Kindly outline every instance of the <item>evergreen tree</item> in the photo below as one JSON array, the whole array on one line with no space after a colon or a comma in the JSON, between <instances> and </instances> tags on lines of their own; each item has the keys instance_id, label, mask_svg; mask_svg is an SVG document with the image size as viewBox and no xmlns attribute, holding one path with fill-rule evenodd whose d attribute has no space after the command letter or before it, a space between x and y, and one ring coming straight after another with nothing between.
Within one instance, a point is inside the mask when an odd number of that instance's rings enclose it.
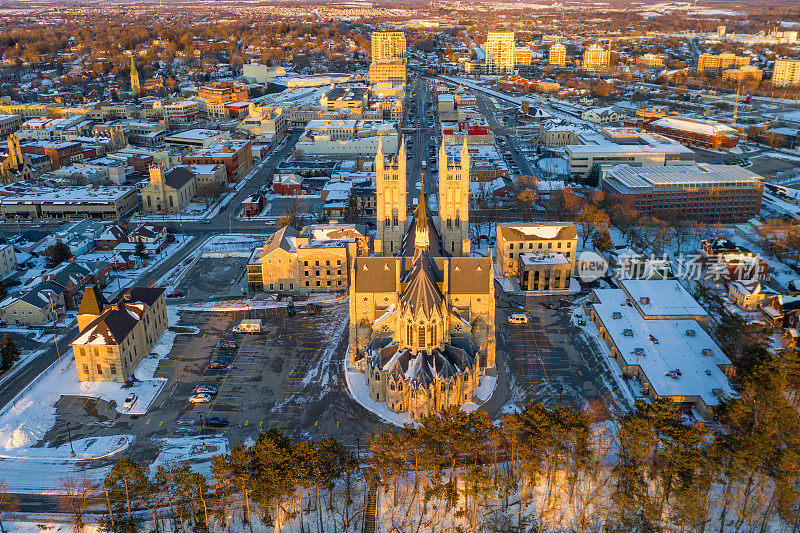
<instances>
[{"instance_id":1,"label":"evergreen tree","mask_svg":"<svg viewBox=\"0 0 800 533\"><path fill-rule=\"evenodd\" d=\"M3 338L2 343L0 346L0 370L3 372L8 371L19 358L21 353L13 340L7 332Z\"/></svg>"}]
</instances>

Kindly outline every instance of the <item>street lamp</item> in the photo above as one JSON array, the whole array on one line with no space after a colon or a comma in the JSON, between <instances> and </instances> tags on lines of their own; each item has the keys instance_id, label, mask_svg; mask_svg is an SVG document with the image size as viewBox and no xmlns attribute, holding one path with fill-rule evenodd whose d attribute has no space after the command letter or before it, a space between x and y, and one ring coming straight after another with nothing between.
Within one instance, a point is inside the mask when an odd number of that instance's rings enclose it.
<instances>
[{"instance_id":1,"label":"street lamp","mask_svg":"<svg viewBox=\"0 0 800 533\"><path fill-rule=\"evenodd\" d=\"M57 333L55 330L53 334L54 338L54 342L58 357L60 370L63 372L63 366L58 345ZM54 322L57 322L58 316L55 306L53 302L52 292L48 292L48 295L51 306L51 308L55 313L55 318Z\"/></svg>"},{"instance_id":2,"label":"street lamp","mask_svg":"<svg viewBox=\"0 0 800 533\"><path fill-rule=\"evenodd\" d=\"M70 443L71 455L74 458L76 454L75 454L73 446L71 439L71 434L70 429L69 422L66 422L66 427L68 435L69 445Z\"/></svg>"},{"instance_id":3,"label":"street lamp","mask_svg":"<svg viewBox=\"0 0 800 533\"><path fill-rule=\"evenodd\" d=\"M203 414L200 414L200 433L202 446L202 450L205 450L204 434L203 429Z\"/></svg>"}]
</instances>

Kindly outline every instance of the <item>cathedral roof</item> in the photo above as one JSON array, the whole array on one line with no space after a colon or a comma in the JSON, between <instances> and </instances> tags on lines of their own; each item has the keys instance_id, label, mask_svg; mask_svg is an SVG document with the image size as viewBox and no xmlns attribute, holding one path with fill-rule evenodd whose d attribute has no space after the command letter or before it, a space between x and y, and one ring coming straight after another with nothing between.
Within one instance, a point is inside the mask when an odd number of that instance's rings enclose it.
<instances>
[{"instance_id":1,"label":"cathedral roof","mask_svg":"<svg viewBox=\"0 0 800 533\"><path fill-rule=\"evenodd\" d=\"M432 257L442 257L446 254L444 254L441 242L441 235L433 222L433 217L428 206L423 193L420 193L420 201L414 212L411 225L410 223L403 240L402 251L402 256L413 257L415 254L416 233L418 229L418 223L423 224L427 227L428 237L428 251Z\"/></svg>"},{"instance_id":2,"label":"cathedral roof","mask_svg":"<svg viewBox=\"0 0 800 533\"><path fill-rule=\"evenodd\" d=\"M418 253L412 264L411 270L407 277L408 284L400 299L402 307L410 306L413 315L417 315L420 311L427 317L432 316L435 311L441 308L443 296L437 284L439 280L439 272L438 268L431 258L428 252L425 250Z\"/></svg>"}]
</instances>

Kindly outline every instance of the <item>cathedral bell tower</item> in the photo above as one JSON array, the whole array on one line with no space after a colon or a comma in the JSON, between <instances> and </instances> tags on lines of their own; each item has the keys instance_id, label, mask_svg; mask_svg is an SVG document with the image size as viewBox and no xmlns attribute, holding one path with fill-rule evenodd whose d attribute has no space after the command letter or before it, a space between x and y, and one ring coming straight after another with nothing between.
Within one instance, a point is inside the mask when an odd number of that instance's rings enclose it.
<instances>
[{"instance_id":1,"label":"cathedral bell tower","mask_svg":"<svg viewBox=\"0 0 800 533\"><path fill-rule=\"evenodd\" d=\"M376 181L376 214L377 234L374 244L375 255L392 256L401 253L402 243L406 229L407 213L407 190L405 141L401 139L398 155L393 162L391 156L387 162L382 147L382 142L379 138L379 143L375 161Z\"/></svg>"},{"instance_id":2,"label":"cathedral bell tower","mask_svg":"<svg viewBox=\"0 0 800 533\"><path fill-rule=\"evenodd\" d=\"M453 256L468 256L470 252L470 243L468 227L469 219L469 204L470 160L466 136L465 136L460 156L460 161L449 160L443 142L440 148L439 161L439 203L438 226L442 239L443 251Z\"/></svg>"}]
</instances>

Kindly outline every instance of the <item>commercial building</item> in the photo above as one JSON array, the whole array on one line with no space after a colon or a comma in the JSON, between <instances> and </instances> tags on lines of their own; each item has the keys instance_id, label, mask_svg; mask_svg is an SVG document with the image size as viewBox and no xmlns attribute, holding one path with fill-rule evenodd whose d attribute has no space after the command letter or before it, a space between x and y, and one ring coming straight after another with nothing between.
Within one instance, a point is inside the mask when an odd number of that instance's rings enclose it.
<instances>
[{"instance_id":1,"label":"commercial building","mask_svg":"<svg viewBox=\"0 0 800 533\"><path fill-rule=\"evenodd\" d=\"M734 69L730 69L723 71L722 76L723 80L728 81L741 82L748 81L761 82L763 75L763 71L757 67L748 65L747 65Z\"/></svg>"},{"instance_id":2,"label":"commercial building","mask_svg":"<svg viewBox=\"0 0 800 533\"><path fill-rule=\"evenodd\" d=\"M601 170L600 187L609 199L648 216L654 216L677 213L687 219L715 223L729 223L745 221L757 215L760 211L764 184L761 177L746 169L733 165L714 165L701 163L693 165L650 166L638 167L619 165Z\"/></svg>"},{"instance_id":3,"label":"commercial building","mask_svg":"<svg viewBox=\"0 0 800 533\"><path fill-rule=\"evenodd\" d=\"M379 143L383 142L383 149L388 153L396 153L399 145L399 134L394 124L381 121L347 120L312 120L307 123L304 133L295 145L295 152L299 154L335 156L349 158L360 156L374 157L378 150Z\"/></svg>"},{"instance_id":4,"label":"commercial building","mask_svg":"<svg viewBox=\"0 0 800 533\"><path fill-rule=\"evenodd\" d=\"M226 109L226 104L238 102L247 102L249 99L246 87L242 84L227 82L214 82L209 86L202 86L196 97L196 101L200 104L199 111L205 115L212 118L227 118L231 115Z\"/></svg>"},{"instance_id":5,"label":"commercial building","mask_svg":"<svg viewBox=\"0 0 800 533\"><path fill-rule=\"evenodd\" d=\"M367 256L369 248L366 231L352 224L318 224L304 227L300 232L288 226L282 228L268 238L263 246L254 250L247 266L247 278L249 290L255 292L299 293L342 291L350 285L350 263L358 256Z\"/></svg>"},{"instance_id":6,"label":"commercial building","mask_svg":"<svg viewBox=\"0 0 800 533\"><path fill-rule=\"evenodd\" d=\"M778 86L795 86L800 85L800 60L776 59L774 64L772 80L773 85Z\"/></svg>"},{"instance_id":7,"label":"commercial building","mask_svg":"<svg viewBox=\"0 0 800 533\"><path fill-rule=\"evenodd\" d=\"M556 43L549 48L549 52L548 56L550 65L559 66L564 66L566 62L566 47L560 43Z\"/></svg>"},{"instance_id":8,"label":"commercial building","mask_svg":"<svg viewBox=\"0 0 800 533\"><path fill-rule=\"evenodd\" d=\"M495 30L487 33L485 62L487 73L507 73L513 70L515 63L515 37L513 31Z\"/></svg>"},{"instance_id":9,"label":"commercial building","mask_svg":"<svg viewBox=\"0 0 800 533\"><path fill-rule=\"evenodd\" d=\"M714 121L675 116L666 116L657 120L649 122L643 125L645 130L661 134L676 140L682 144L692 146L717 150L734 148L738 143L738 133L734 128Z\"/></svg>"},{"instance_id":10,"label":"commercial building","mask_svg":"<svg viewBox=\"0 0 800 533\"><path fill-rule=\"evenodd\" d=\"M389 59L406 58L406 39L403 30L383 30L373 32L371 38L371 60L374 62Z\"/></svg>"},{"instance_id":11,"label":"commercial building","mask_svg":"<svg viewBox=\"0 0 800 533\"><path fill-rule=\"evenodd\" d=\"M498 223L496 233L496 262L502 277L516 277L521 289L527 291L562 291L569 290L577 246L577 231L574 224L561 222L543 222L539 223Z\"/></svg>"},{"instance_id":12,"label":"commercial building","mask_svg":"<svg viewBox=\"0 0 800 533\"><path fill-rule=\"evenodd\" d=\"M225 166L228 182L234 183L245 177L252 167L253 163L250 140L226 139L217 141L203 148L196 149L183 157L183 164L194 165L220 164Z\"/></svg>"},{"instance_id":13,"label":"commercial building","mask_svg":"<svg viewBox=\"0 0 800 533\"><path fill-rule=\"evenodd\" d=\"M163 114L164 120L166 125L179 124L188 124L196 121L199 115L200 105L197 101L191 100L182 100L182 101L170 103L163 106Z\"/></svg>"},{"instance_id":14,"label":"commercial building","mask_svg":"<svg viewBox=\"0 0 800 533\"><path fill-rule=\"evenodd\" d=\"M405 60L399 59L384 59L386 60L374 61L370 64L369 73L369 79L371 84L384 83L384 82L406 85L406 65Z\"/></svg>"},{"instance_id":15,"label":"commercial building","mask_svg":"<svg viewBox=\"0 0 800 533\"><path fill-rule=\"evenodd\" d=\"M594 108L584 111L581 115L582 120L596 124L609 124L621 122L626 116L623 110L615 106L607 106L600 108Z\"/></svg>"},{"instance_id":16,"label":"commercial building","mask_svg":"<svg viewBox=\"0 0 800 533\"><path fill-rule=\"evenodd\" d=\"M0 190L0 213L5 220L20 218L27 219L52 218L50 219L75 218L119 219L135 210L140 203L135 187L64 187L56 189L24 187L15 184ZM14 191L10 196L8 191Z\"/></svg>"},{"instance_id":17,"label":"commercial building","mask_svg":"<svg viewBox=\"0 0 800 533\"><path fill-rule=\"evenodd\" d=\"M369 98L369 88L365 86L338 86L331 89L320 98L320 104L323 111L332 111L346 109L367 109Z\"/></svg>"},{"instance_id":18,"label":"commercial building","mask_svg":"<svg viewBox=\"0 0 800 533\"><path fill-rule=\"evenodd\" d=\"M690 164L694 162L695 154L692 150L673 140L661 135L642 133L634 129L624 128L603 128L601 140L590 137L586 139L587 144L577 144L577 139L582 139L579 134L573 144L567 145L565 151L567 157L569 176L577 178L597 177L603 165L627 164L633 166L657 166Z\"/></svg>"},{"instance_id":19,"label":"commercial building","mask_svg":"<svg viewBox=\"0 0 800 533\"><path fill-rule=\"evenodd\" d=\"M286 71L284 67L279 66L275 67L264 65L254 62L253 62L243 64L243 77L248 81L252 83L260 83L264 84L286 75Z\"/></svg>"},{"instance_id":20,"label":"commercial building","mask_svg":"<svg viewBox=\"0 0 800 533\"><path fill-rule=\"evenodd\" d=\"M20 129L22 122L22 118L17 115L0 115L0 137L4 138Z\"/></svg>"},{"instance_id":21,"label":"commercial building","mask_svg":"<svg viewBox=\"0 0 800 533\"><path fill-rule=\"evenodd\" d=\"M124 383L131 379L134 371L143 358L148 355L158 339L168 326L164 289L152 287L134 287L123 293L115 303L108 303L98 288L87 286L77 316L79 335L71 344L80 381L110 381Z\"/></svg>"},{"instance_id":22,"label":"commercial building","mask_svg":"<svg viewBox=\"0 0 800 533\"><path fill-rule=\"evenodd\" d=\"M195 128L174 133L167 136L163 140L168 147L184 151L197 148L207 147L216 142L221 140L230 138L230 133L227 131L212 129L205 129Z\"/></svg>"},{"instance_id":23,"label":"commercial building","mask_svg":"<svg viewBox=\"0 0 800 533\"><path fill-rule=\"evenodd\" d=\"M530 48L526 47L515 47L514 56L514 65L531 65L532 61L532 52Z\"/></svg>"},{"instance_id":24,"label":"commercial building","mask_svg":"<svg viewBox=\"0 0 800 533\"><path fill-rule=\"evenodd\" d=\"M667 56L663 56L659 54L646 53L636 59L636 65L649 70L659 70L664 68Z\"/></svg>"},{"instance_id":25,"label":"commercial building","mask_svg":"<svg viewBox=\"0 0 800 533\"><path fill-rule=\"evenodd\" d=\"M735 54L726 52L716 55L705 53L700 55L698 61L697 72L714 77L721 76L724 70L750 65L750 56L736 56Z\"/></svg>"},{"instance_id":26,"label":"commercial building","mask_svg":"<svg viewBox=\"0 0 800 533\"><path fill-rule=\"evenodd\" d=\"M599 71L607 68L610 64L610 50L603 49L602 45L596 43L589 46L584 52L582 66L583 69L587 71Z\"/></svg>"},{"instance_id":27,"label":"commercial building","mask_svg":"<svg viewBox=\"0 0 800 533\"><path fill-rule=\"evenodd\" d=\"M593 322L625 377L638 379L645 393L650 399L669 398L687 409L693 409L704 419L715 419L714 408L735 394L727 378L732 373L732 365L721 349L704 329L709 315L676 280L619 280L620 289L594 289L591 302L587 304Z\"/></svg>"}]
</instances>

